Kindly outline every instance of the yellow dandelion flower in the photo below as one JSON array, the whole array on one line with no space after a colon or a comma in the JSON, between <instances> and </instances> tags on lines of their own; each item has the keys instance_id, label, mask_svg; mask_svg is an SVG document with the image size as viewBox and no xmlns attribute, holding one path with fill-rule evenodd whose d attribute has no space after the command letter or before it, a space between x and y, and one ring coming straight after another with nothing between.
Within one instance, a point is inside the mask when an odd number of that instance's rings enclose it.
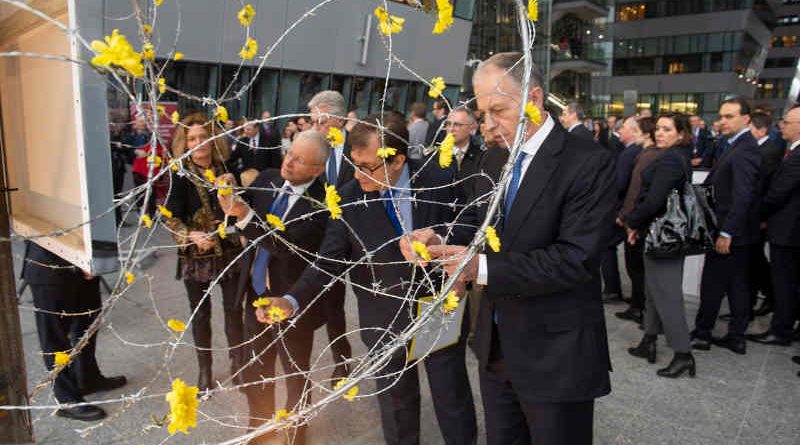
<instances>
[{"instance_id":1,"label":"yellow dandelion flower","mask_svg":"<svg viewBox=\"0 0 800 445\"><path fill-rule=\"evenodd\" d=\"M142 50L142 58L146 60L153 61L155 58L154 52L154 48L152 44L148 42L143 45Z\"/></svg>"},{"instance_id":2,"label":"yellow dandelion flower","mask_svg":"<svg viewBox=\"0 0 800 445\"><path fill-rule=\"evenodd\" d=\"M158 205L157 208L162 215L166 218L169 219L173 217L172 213L169 209L162 205Z\"/></svg>"},{"instance_id":3,"label":"yellow dandelion flower","mask_svg":"<svg viewBox=\"0 0 800 445\"><path fill-rule=\"evenodd\" d=\"M281 321L285 319L286 315L284 311L280 307L276 306L270 306L268 310L267 309L267 314L270 319L274 321Z\"/></svg>"},{"instance_id":4,"label":"yellow dandelion flower","mask_svg":"<svg viewBox=\"0 0 800 445\"><path fill-rule=\"evenodd\" d=\"M385 159L391 156L394 156L397 152L398 151L394 148L390 147L382 147L378 149L377 156Z\"/></svg>"},{"instance_id":5,"label":"yellow dandelion flower","mask_svg":"<svg viewBox=\"0 0 800 445\"><path fill-rule=\"evenodd\" d=\"M184 58L184 53L180 52L175 52L174 57L173 55L173 60L178 61Z\"/></svg>"},{"instance_id":6,"label":"yellow dandelion flower","mask_svg":"<svg viewBox=\"0 0 800 445\"><path fill-rule=\"evenodd\" d=\"M172 171L176 172L179 171L179 160L178 162L177 160L172 162L170 167Z\"/></svg>"},{"instance_id":7,"label":"yellow dandelion flower","mask_svg":"<svg viewBox=\"0 0 800 445\"><path fill-rule=\"evenodd\" d=\"M243 59L249 60L254 58L258 53L258 44L256 40L250 37L247 37L246 41L243 46L238 55Z\"/></svg>"},{"instance_id":8,"label":"yellow dandelion flower","mask_svg":"<svg viewBox=\"0 0 800 445\"><path fill-rule=\"evenodd\" d=\"M252 22L256 13L254 8L251 4L247 4L236 14L242 26L249 26Z\"/></svg>"},{"instance_id":9,"label":"yellow dandelion flower","mask_svg":"<svg viewBox=\"0 0 800 445\"><path fill-rule=\"evenodd\" d=\"M339 219L342 213L342 210L338 203L342 200L341 199L336 190L335 185L328 185L325 187L326 193L325 200L327 209L329 210L331 219Z\"/></svg>"},{"instance_id":10,"label":"yellow dandelion flower","mask_svg":"<svg viewBox=\"0 0 800 445\"><path fill-rule=\"evenodd\" d=\"M441 34L451 27L454 21L453 18L453 8L449 1L450 0L436 0L438 15L437 21L432 32L434 34Z\"/></svg>"},{"instance_id":11,"label":"yellow dandelion flower","mask_svg":"<svg viewBox=\"0 0 800 445\"><path fill-rule=\"evenodd\" d=\"M344 143L344 138L343 134L340 129L334 127L330 127L326 136L327 141L333 146L337 146Z\"/></svg>"},{"instance_id":12,"label":"yellow dandelion flower","mask_svg":"<svg viewBox=\"0 0 800 445\"><path fill-rule=\"evenodd\" d=\"M165 78L159 78L158 80L158 84L159 92L162 94L166 92L166 82Z\"/></svg>"},{"instance_id":13,"label":"yellow dandelion flower","mask_svg":"<svg viewBox=\"0 0 800 445\"><path fill-rule=\"evenodd\" d=\"M214 173L211 169L206 169L204 172L204 176L209 182L214 183L215 183L217 178L216 177Z\"/></svg>"},{"instance_id":14,"label":"yellow dandelion flower","mask_svg":"<svg viewBox=\"0 0 800 445\"><path fill-rule=\"evenodd\" d=\"M265 297L261 297L252 302L252 306L257 308L260 307L264 307L268 306L272 303L271 302L270 298Z\"/></svg>"},{"instance_id":15,"label":"yellow dandelion flower","mask_svg":"<svg viewBox=\"0 0 800 445\"><path fill-rule=\"evenodd\" d=\"M275 413L274 420L276 423L288 418L294 415L294 413L286 410L287 409L280 409Z\"/></svg>"},{"instance_id":16,"label":"yellow dandelion flower","mask_svg":"<svg viewBox=\"0 0 800 445\"><path fill-rule=\"evenodd\" d=\"M65 366L70 363L71 359L69 353L60 351L55 353L55 357L54 358L56 367L57 366Z\"/></svg>"},{"instance_id":17,"label":"yellow dandelion flower","mask_svg":"<svg viewBox=\"0 0 800 445\"><path fill-rule=\"evenodd\" d=\"M379 19L379 31L383 34L387 36L394 34L400 33L405 19L397 16L391 15L382 7L377 7L374 11L375 16Z\"/></svg>"},{"instance_id":18,"label":"yellow dandelion flower","mask_svg":"<svg viewBox=\"0 0 800 445\"><path fill-rule=\"evenodd\" d=\"M532 21L537 22L538 20L538 1L536 0L529 0L528 3L528 8L527 17Z\"/></svg>"},{"instance_id":19,"label":"yellow dandelion flower","mask_svg":"<svg viewBox=\"0 0 800 445\"><path fill-rule=\"evenodd\" d=\"M177 378L173 381L171 392L167 393L165 399L170 403L170 412L168 416L170 423L168 427L169 434L173 434L178 430L188 435L188 428L196 428L196 413L199 402L197 398L198 388L195 386L187 386L181 379Z\"/></svg>"},{"instance_id":20,"label":"yellow dandelion flower","mask_svg":"<svg viewBox=\"0 0 800 445\"><path fill-rule=\"evenodd\" d=\"M540 110L532 102L528 102L525 107L525 114L528 120L536 125L541 125L542 121L542 116Z\"/></svg>"},{"instance_id":21,"label":"yellow dandelion flower","mask_svg":"<svg viewBox=\"0 0 800 445\"><path fill-rule=\"evenodd\" d=\"M153 223L151 218L146 214L142 214L140 218L140 223L149 229L150 228L152 228Z\"/></svg>"},{"instance_id":22,"label":"yellow dandelion flower","mask_svg":"<svg viewBox=\"0 0 800 445\"><path fill-rule=\"evenodd\" d=\"M486 241L492 251L496 253L500 251L501 242L494 227L488 226L486 229Z\"/></svg>"},{"instance_id":23,"label":"yellow dandelion flower","mask_svg":"<svg viewBox=\"0 0 800 445\"><path fill-rule=\"evenodd\" d=\"M124 35L120 34L115 28L110 36L105 36L103 41L96 40L91 42L91 47L97 54L91 61L92 65L98 67L109 68L113 65L124 69L135 77L140 77L144 75L144 67L142 63L142 55L135 51Z\"/></svg>"},{"instance_id":24,"label":"yellow dandelion flower","mask_svg":"<svg viewBox=\"0 0 800 445\"><path fill-rule=\"evenodd\" d=\"M227 110L224 106L220 105L215 108L214 116L217 120L219 123L224 124L228 119L228 112Z\"/></svg>"},{"instance_id":25,"label":"yellow dandelion flower","mask_svg":"<svg viewBox=\"0 0 800 445\"><path fill-rule=\"evenodd\" d=\"M227 235L226 230L227 226L224 222L219 224L217 228L217 232L218 234L221 239L225 239Z\"/></svg>"},{"instance_id":26,"label":"yellow dandelion flower","mask_svg":"<svg viewBox=\"0 0 800 445\"><path fill-rule=\"evenodd\" d=\"M178 111L173 111L173 113L171 115L171 120L173 124L177 124L179 122L180 118Z\"/></svg>"},{"instance_id":27,"label":"yellow dandelion flower","mask_svg":"<svg viewBox=\"0 0 800 445\"><path fill-rule=\"evenodd\" d=\"M439 147L439 163L440 167L445 168L449 167L452 163L454 155L454 138L452 134L448 133L446 137L442 141Z\"/></svg>"},{"instance_id":28,"label":"yellow dandelion flower","mask_svg":"<svg viewBox=\"0 0 800 445\"><path fill-rule=\"evenodd\" d=\"M164 107L161 105L157 105L157 112L159 116L161 116L165 115L166 112Z\"/></svg>"},{"instance_id":29,"label":"yellow dandelion flower","mask_svg":"<svg viewBox=\"0 0 800 445\"><path fill-rule=\"evenodd\" d=\"M415 253L421 258L426 261L430 261L432 258L428 250L427 246L423 243L419 241L413 241L412 246Z\"/></svg>"},{"instance_id":30,"label":"yellow dandelion flower","mask_svg":"<svg viewBox=\"0 0 800 445\"><path fill-rule=\"evenodd\" d=\"M359 390L357 385L354 385L346 391L343 397L346 400L352 402L358 394ZM347 383L348 378L342 378L334 385L333 390L337 390Z\"/></svg>"},{"instance_id":31,"label":"yellow dandelion flower","mask_svg":"<svg viewBox=\"0 0 800 445\"><path fill-rule=\"evenodd\" d=\"M445 312L451 312L457 308L459 304L460 298L457 296L455 290L449 292L445 299L443 306Z\"/></svg>"},{"instance_id":32,"label":"yellow dandelion flower","mask_svg":"<svg viewBox=\"0 0 800 445\"><path fill-rule=\"evenodd\" d=\"M267 222L270 226L274 227L280 231L285 231L286 229L284 224L281 219L277 216L273 214L267 214L266 217Z\"/></svg>"},{"instance_id":33,"label":"yellow dandelion flower","mask_svg":"<svg viewBox=\"0 0 800 445\"><path fill-rule=\"evenodd\" d=\"M183 322L175 319L171 319L167 321L167 326L171 329L176 332L182 332L185 330L186 326Z\"/></svg>"},{"instance_id":34,"label":"yellow dandelion flower","mask_svg":"<svg viewBox=\"0 0 800 445\"><path fill-rule=\"evenodd\" d=\"M439 97L442 93L446 86L444 79L441 77L435 77L430 81L431 85L430 89L428 93L431 98L435 98Z\"/></svg>"},{"instance_id":35,"label":"yellow dandelion flower","mask_svg":"<svg viewBox=\"0 0 800 445\"><path fill-rule=\"evenodd\" d=\"M163 0L154 0L155 5L160 7L163 2Z\"/></svg>"},{"instance_id":36,"label":"yellow dandelion flower","mask_svg":"<svg viewBox=\"0 0 800 445\"><path fill-rule=\"evenodd\" d=\"M134 274L131 272L129 271L125 273L125 275L126 283L130 285L131 284L134 282L135 278Z\"/></svg>"},{"instance_id":37,"label":"yellow dandelion flower","mask_svg":"<svg viewBox=\"0 0 800 445\"><path fill-rule=\"evenodd\" d=\"M148 163L152 164L156 168L160 167L162 163L162 159L160 156L156 156L154 152L151 155L147 157L147 159Z\"/></svg>"},{"instance_id":38,"label":"yellow dandelion flower","mask_svg":"<svg viewBox=\"0 0 800 445\"><path fill-rule=\"evenodd\" d=\"M143 31L146 35L150 35L152 32L152 28L150 25L146 24L144 24L143 27Z\"/></svg>"}]
</instances>

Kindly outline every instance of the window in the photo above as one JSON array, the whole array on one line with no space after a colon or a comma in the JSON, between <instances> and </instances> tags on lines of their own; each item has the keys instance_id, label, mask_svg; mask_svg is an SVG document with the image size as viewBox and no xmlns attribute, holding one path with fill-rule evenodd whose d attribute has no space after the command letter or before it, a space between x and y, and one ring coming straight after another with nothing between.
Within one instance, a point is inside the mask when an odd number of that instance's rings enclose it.
<instances>
[{"instance_id":1,"label":"window","mask_svg":"<svg viewBox=\"0 0 800 445\"><path fill-rule=\"evenodd\" d=\"M645 3L634 4L620 5L617 14L617 21L623 22L627 21L631 21L642 20L646 18L647 6Z\"/></svg>"},{"instance_id":2,"label":"window","mask_svg":"<svg viewBox=\"0 0 800 445\"><path fill-rule=\"evenodd\" d=\"M797 36L773 36L771 40L770 47L797 47L799 42L798 41L800 38Z\"/></svg>"}]
</instances>

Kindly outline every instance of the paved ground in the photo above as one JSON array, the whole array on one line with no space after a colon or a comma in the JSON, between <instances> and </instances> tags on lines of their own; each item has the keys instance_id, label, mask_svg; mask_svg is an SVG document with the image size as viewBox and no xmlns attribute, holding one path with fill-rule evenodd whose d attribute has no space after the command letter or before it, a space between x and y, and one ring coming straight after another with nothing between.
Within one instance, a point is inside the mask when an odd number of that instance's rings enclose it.
<instances>
[{"instance_id":1,"label":"paved ground","mask_svg":"<svg viewBox=\"0 0 800 445\"><path fill-rule=\"evenodd\" d=\"M634 324L616 319L613 315L622 305L609 305L606 310L613 366L611 395L598 400L595 418L595 444L669 445L800 445L800 380L795 374L800 368L790 362L790 355L798 353L797 347L781 348L749 344L747 356L740 356L717 348L697 355L698 377L669 380L655 376L655 369L666 365L671 356L666 347L661 347L656 366L627 355L626 348L640 340L641 332ZM163 322L170 318L186 319L188 304L181 282L174 280L175 258L172 252L164 251L150 268L140 273L134 289L119 299L108 322L99 335L98 358L105 375L126 374L130 384L119 391L95 396L90 400L112 400L137 393L148 398L131 403L114 402L104 405L111 415L105 422L91 425L54 417L51 411L34 410L36 440L43 444L149 444L216 443L236 436L243 431L238 425L245 424L246 406L243 396L235 391L219 394L202 404L197 428L188 437L181 434L169 437L166 428L156 426L152 418L161 418L169 409L162 396L174 376L195 384L196 364L192 351L181 345L173 357L166 359L172 336ZM382 444L376 401L372 398L352 402L338 401L322 412L312 423L309 442L315 445L353 445ZM25 293L20 311L24 336L29 387L40 381L44 374L32 313L30 293ZM422 445L442 444L422 371L423 382ZM224 348L221 304L215 299L213 310L214 346ZM225 352L215 354L215 376L228 377L228 363ZM348 327L357 324L354 298L347 295ZM476 363L474 355L467 353L474 390L478 404ZM54 403L49 388L36 397L34 404L43 405ZM321 330L317 335L314 354L318 354L328 337ZM691 318L697 309L697 299L686 298ZM166 237L157 235L156 244L170 244ZM15 245L15 255L20 263L21 245ZM759 320L755 330L761 330L768 320ZM484 444L482 418L480 413L481 438L478 444ZM362 352L363 346L357 340L352 343ZM324 354L322 360L328 363L330 354Z\"/></svg>"}]
</instances>

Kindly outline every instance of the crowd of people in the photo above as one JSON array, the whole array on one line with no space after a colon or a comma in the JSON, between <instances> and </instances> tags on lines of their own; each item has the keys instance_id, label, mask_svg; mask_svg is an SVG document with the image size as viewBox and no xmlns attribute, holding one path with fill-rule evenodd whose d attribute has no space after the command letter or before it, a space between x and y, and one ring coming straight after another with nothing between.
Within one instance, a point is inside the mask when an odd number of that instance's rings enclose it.
<instances>
[{"instance_id":1,"label":"crowd of people","mask_svg":"<svg viewBox=\"0 0 800 445\"><path fill-rule=\"evenodd\" d=\"M308 381L313 335L324 324L333 357L330 387L357 373L344 313L345 282L351 283L358 304L360 338L371 351L381 350L410 325L417 298L437 292L419 284L421 275L433 282L458 274L456 294L466 307L459 340L422 358L440 431L447 445L476 444L478 428L465 356L469 342L477 357L488 444L591 444L594 400L610 392L610 362L603 302L624 299L629 308L614 315L643 325L644 336L628 353L656 363L658 335L663 334L674 356L656 375L670 379L703 371L700 352L716 346L744 355L748 340L787 347L797 335L800 259L800 108L791 109L776 126L768 112L753 109L741 98L725 99L710 130L699 116L670 113L587 119L579 103L569 103L559 114L545 107L544 81L535 69L526 79L520 53L498 53L481 63L473 76L474 100L461 107L436 98L430 122L425 104L413 103L407 117L391 110L359 118L337 91L322 91L309 100L307 114L283 123L282 131L266 111L260 120L218 123L197 112L183 117L168 148L183 165L164 180L170 193L153 193L153 203L140 203L142 212L154 212L156 202L169 211L166 226L178 246L178 277L183 280L193 315L191 324L202 390L215 389L211 367L210 284L217 279L222 295L232 381L249 384L275 375L278 357L286 371L287 411L309 402ZM652 223L663 216L669 199L700 174L712 200L717 228L702 271L700 306L692 327L687 320L683 292L684 252L666 257L649 254L646 240ZM374 378L384 438L389 445L418 445L420 438L420 386L416 367L407 367L406 349L398 349ZM489 219L500 244L471 254L471 240L490 236L481 229L513 145L523 109L527 111L524 142L516 155L497 215ZM275 383L244 386L253 432L276 413ZM115 176L130 159L148 159L152 151L144 119L136 118L130 135L119 137L133 152L115 151ZM726 336L712 337L724 297L731 306ZM623 297L617 253L621 243L631 287L630 298ZM319 210L332 186L340 197L341 216ZM768 332L746 334L750 320L772 313ZM223 184L242 189L242 194L223 194L205 179L209 173ZM44 321L39 324L44 352L69 349L61 338L57 347L46 340ZM307 426L298 424L289 437L290 443L306 444ZM445 142L452 145L452 163L437 162ZM55 393L60 402L80 401L80 394ZM119 386L92 370L102 389ZM135 184L143 184L148 174L134 164ZM282 323L280 347L275 347L274 323ZM263 433L250 443L267 443L278 436ZM68 417L89 421L98 417L65 411ZM531 82L527 99L519 99L526 82ZM219 223L233 220L220 237ZM36 313L43 320L58 315Z\"/></svg>"}]
</instances>

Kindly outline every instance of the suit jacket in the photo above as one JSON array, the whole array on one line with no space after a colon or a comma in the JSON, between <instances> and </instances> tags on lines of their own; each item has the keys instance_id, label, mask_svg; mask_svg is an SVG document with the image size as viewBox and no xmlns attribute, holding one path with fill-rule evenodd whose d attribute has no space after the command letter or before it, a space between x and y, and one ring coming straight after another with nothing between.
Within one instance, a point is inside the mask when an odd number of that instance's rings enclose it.
<instances>
[{"instance_id":1,"label":"suit jacket","mask_svg":"<svg viewBox=\"0 0 800 445\"><path fill-rule=\"evenodd\" d=\"M282 161L280 142L276 144L264 132L260 126L259 133L258 147L251 147L249 144L249 138L243 138L237 141L226 163L228 169L238 175L244 170L252 168L260 171L270 168L280 168Z\"/></svg>"},{"instance_id":2,"label":"suit jacket","mask_svg":"<svg viewBox=\"0 0 800 445\"><path fill-rule=\"evenodd\" d=\"M692 131L694 147L694 154L699 157L703 158L707 150L713 150L714 146L714 140L710 132L706 129L701 128L696 137Z\"/></svg>"},{"instance_id":3,"label":"suit jacket","mask_svg":"<svg viewBox=\"0 0 800 445\"><path fill-rule=\"evenodd\" d=\"M255 218L240 232L251 241L261 238L258 245L269 251L271 256L268 268L269 284L267 294L273 296L283 296L298 279L307 265L315 261L312 253L317 251L322 241L328 217L327 212L319 212L322 208L317 202L324 202L325 191L322 183L318 178L308 188L305 195L297 200L284 219L286 230L264 237L265 229L257 224ZM284 182L279 170L269 169L262 172L251 185L245 196L256 214L263 218L269 211L278 193L273 189L280 189ZM315 329L324 323L324 305L318 300L298 321L298 327ZM239 283L239 295L250 289L251 273L242 273ZM255 255L253 248L246 270L251 271ZM300 252L291 250L287 244L298 246ZM309 217L300 220L305 214ZM301 251L310 252L306 254Z\"/></svg>"},{"instance_id":4,"label":"suit jacket","mask_svg":"<svg viewBox=\"0 0 800 445\"><path fill-rule=\"evenodd\" d=\"M724 153L714 166L706 179L704 184L714 186L715 211L720 232L726 232L732 236L732 245L748 245L758 242L759 234L759 195L763 178L763 157L755 139L750 132L741 135Z\"/></svg>"},{"instance_id":5,"label":"suit jacket","mask_svg":"<svg viewBox=\"0 0 800 445\"><path fill-rule=\"evenodd\" d=\"M573 128L570 132L576 136L593 141L594 141L594 137L591 131L582 124L578 124L577 126Z\"/></svg>"},{"instance_id":6,"label":"suit jacket","mask_svg":"<svg viewBox=\"0 0 800 445\"><path fill-rule=\"evenodd\" d=\"M765 179L763 183L764 186L762 196L766 193L769 186L769 182L772 177L780 166L786 150L774 139L770 138L764 144L759 147L763 157L764 163L764 169Z\"/></svg>"},{"instance_id":7,"label":"suit jacket","mask_svg":"<svg viewBox=\"0 0 800 445\"><path fill-rule=\"evenodd\" d=\"M410 322L410 309L408 301L393 296L406 296L410 290L412 297L431 295L431 291L420 285L420 271L414 272L414 266L404 260L399 248L398 237L386 212L385 205L378 192L364 193L357 181L350 181L339 190L343 212L340 219L329 221L323 241L319 250L321 258L311 267L307 267L295 285L287 292L297 300L301 309L311 302L330 280L330 276L339 276L348 270L358 303L360 327L387 329L393 332L401 332ZM441 169L438 164L429 163L420 171L420 163L409 163L413 189L422 189L416 191L412 217L414 229L432 227L444 234L444 224L452 222L454 213L450 205L454 200L453 187L444 187L452 182L452 176L449 169ZM387 339L378 330L366 329L361 332L362 339L369 348ZM374 283L379 283L382 290L392 296L382 295L373 291ZM330 259L358 262L354 266ZM412 289L412 276L418 295ZM365 262L367 252L371 253L371 258Z\"/></svg>"},{"instance_id":8,"label":"suit jacket","mask_svg":"<svg viewBox=\"0 0 800 445\"><path fill-rule=\"evenodd\" d=\"M425 140L425 146L429 147L442 141L446 135L446 131L444 128L444 123L448 117L446 116L442 117L442 118L434 120L428 127Z\"/></svg>"},{"instance_id":9,"label":"suit jacket","mask_svg":"<svg viewBox=\"0 0 800 445\"><path fill-rule=\"evenodd\" d=\"M762 214L768 221L767 235L769 242L778 245L800 248L800 207L800 150L796 149L782 163L772 179L769 189L762 203Z\"/></svg>"},{"instance_id":10,"label":"suit jacket","mask_svg":"<svg viewBox=\"0 0 800 445\"><path fill-rule=\"evenodd\" d=\"M497 332L507 374L518 397L526 403L584 401L610 393L609 375L610 362L601 296L600 254L606 247L613 202L607 198L614 193L614 158L607 150L598 150L594 142L570 134L555 125L528 168L520 184L506 228L497 223L501 241L501 252L486 251L488 282L480 302L474 347L481 366L488 366L492 348L493 314L498 317ZM486 217L486 205L465 213L465 226L458 225L450 244L467 244L474 236L474 226Z\"/></svg>"},{"instance_id":11,"label":"suit jacket","mask_svg":"<svg viewBox=\"0 0 800 445\"><path fill-rule=\"evenodd\" d=\"M479 167L482 151L480 145L472 138L470 138L468 147L459 167L457 160L454 158L450 168L457 184L456 191L456 196L460 205L467 204L474 188L473 184L476 179L474 175L479 172ZM437 156L437 151L434 151L432 156Z\"/></svg>"},{"instance_id":12,"label":"suit jacket","mask_svg":"<svg viewBox=\"0 0 800 445\"><path fill-rule=\"evenodd\" d=\"M351 154L351 147L347 141L346 141L343 148L343 158L339 167L337 174L336 186L337 190L344 186L347 183L354 178L354 169Z\"/></svg>"}]
</instances>

